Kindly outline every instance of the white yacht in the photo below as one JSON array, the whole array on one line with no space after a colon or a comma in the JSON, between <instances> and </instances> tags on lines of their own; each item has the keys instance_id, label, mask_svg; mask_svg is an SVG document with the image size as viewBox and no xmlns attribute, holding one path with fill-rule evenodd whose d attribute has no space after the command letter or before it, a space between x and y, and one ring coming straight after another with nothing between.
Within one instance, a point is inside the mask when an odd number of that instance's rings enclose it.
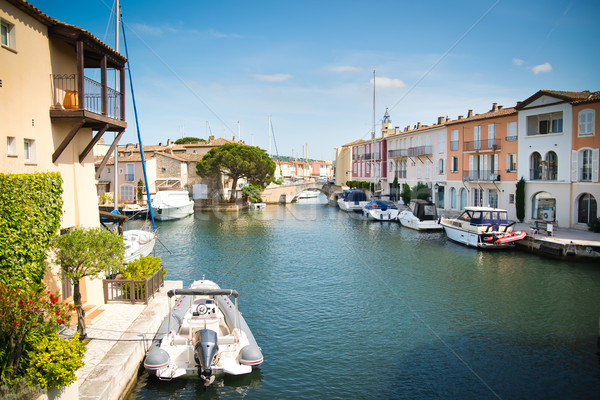
<instances>
[{"instance_id":1,"label":"white yacht","mask_svg":"<svg viewBox=\"0 0 600 400\"><path fill-rule=\"evenodd\" d=\"M142 256L146 256L150 254L154 248L156 240L156 236L154 232L143 230L127 230L123 232L124 254L124 263L127 263L139 258Z\"/></svg>"},{"instance_id":2,"label":"white yacht","mask_svg":"<svg viewBox=\"0 0 600 400\"><path fill-rule=\"evenodd\" d=\"M185 217L194 213L194 201L189 198L189 192L182 190L167 190L163 191L158 191L151 200L153 215L156 220L171 220Z\"/></svg>"},{"instance_id":3,"label":"white yacht","mask_svg":"<svg viewBox=\"0 0 600 400\"><path fill-rule=\"evenodd\" d=\"M526 237L526 233L522 231L513 231L512 226L516 223L508 221L508 213L506 210L487 207L465 207L465 209L459 217L451 219L442 217L439 222L443 227L448 238L459 243L474 247L485 248L504 248L514 246L514 242L521 240Z\"/></svg>"},{"instance_id":4,"label":"white yacht","mask_svg":"<svg viewBox=\"0 0 600 400\"><path fill-rule=\"evenodd\" d=\"M349 212L351 211L362 212L363 208L369 202L364 191L356 189L350 189L344 191L343 197L339 198L337 201L339 208L344 211Z\"/></svg>"},{"instance_id":5,"label":"white yacht","mask_svg":"<svg viewBox=\"0 0 600 400\"><path fill-rule=\"evenodd\" d=\"M442 230L443 228L438 219L437 208L432 202L420 199L413 199L410 203L409 207L398 214L398 219L402 226L417 230Z\"/></svg>"}]
</instances>

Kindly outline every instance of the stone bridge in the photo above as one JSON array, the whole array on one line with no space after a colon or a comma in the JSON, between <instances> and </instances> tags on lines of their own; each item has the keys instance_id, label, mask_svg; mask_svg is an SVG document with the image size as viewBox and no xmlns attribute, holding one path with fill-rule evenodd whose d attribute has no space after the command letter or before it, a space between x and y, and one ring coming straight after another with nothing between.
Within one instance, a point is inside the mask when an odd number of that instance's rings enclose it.
<instances>
[{"instance_id":1,"label":"stone bridge","mask_svg":"<svg viewBox=\"0 0 600 400\"><path fill-rule=\"evenodd\" d=\"M261 194L263 202L270 204L289 203L301 192L305 190L317 190L325 194L329 200L336 191L341 191L341 186L332 185L327 183L307 182L309 183L302 182L304 183L296 183L281 185L272 184L264 190Z\"/></svg>"}]
</instances>

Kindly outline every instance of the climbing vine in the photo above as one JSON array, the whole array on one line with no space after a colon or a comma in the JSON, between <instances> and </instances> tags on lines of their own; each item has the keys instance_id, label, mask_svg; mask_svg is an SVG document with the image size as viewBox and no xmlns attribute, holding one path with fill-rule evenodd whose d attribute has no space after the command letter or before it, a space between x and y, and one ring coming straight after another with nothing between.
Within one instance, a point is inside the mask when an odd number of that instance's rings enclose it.
<instances>
[{"instance_id":1,"label":"climbing vine","mask_svg":"<svg viewBox=\"0 0 600 400\"><path fill-rule=\"evenodd\" d=\"M41 282L45 272L46 266L45 261L51 238L59 229L63 203L62 198L62 179L58 172L50 173L20 174L0 174L0 284L16 287L24 287Z\"/></svg>"}]
</instances>

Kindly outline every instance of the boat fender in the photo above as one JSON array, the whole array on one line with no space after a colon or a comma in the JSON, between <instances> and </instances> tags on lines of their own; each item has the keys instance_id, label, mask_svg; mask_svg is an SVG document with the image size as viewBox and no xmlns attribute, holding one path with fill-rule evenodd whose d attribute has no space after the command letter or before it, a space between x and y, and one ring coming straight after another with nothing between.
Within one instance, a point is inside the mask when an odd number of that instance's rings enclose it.
<instances>
[{"instance_id":1,"label":"boat fender","mask_svg":"<svg viewBox=\"0 0 600 400\"><path fill-rule=\"evenodd\" d=\"M373 209L377 209L378 207L377 203L374 203L372 206Z\"/></svg>"},{"instance_id":2,"label":"boat fender","mask_svg":"<svg viewBox=\"0 0 600 400\"><path fill-rule=\"evenodd\" d=\"M168 366L169 362L169 354L163 349L159 347L155 346L150 349L146 354L146 357L144 361L144 368L149 371L155 371Z\"/></svg>"},{"instance_id":3,"label":"boat fender","mask_svg":"<svg viewBox=\"0 0 600 400\"><path fill-rule=\"evenodd\" d=\"M240 351L239 360L241 364L249 365L253 367L257 367L261 365L263 361L263 357L260 348L255 344L250 344L246 346Z\"/></svg>"}]
</instances>

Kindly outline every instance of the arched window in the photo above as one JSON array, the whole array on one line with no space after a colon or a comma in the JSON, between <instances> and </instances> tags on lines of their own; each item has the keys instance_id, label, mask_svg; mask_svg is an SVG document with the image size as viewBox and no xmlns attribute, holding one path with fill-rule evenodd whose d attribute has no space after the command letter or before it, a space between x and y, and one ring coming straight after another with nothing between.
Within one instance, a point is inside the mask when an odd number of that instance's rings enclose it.
<instances>
[{"instance_id":1,"label":"arched window","mask_svg":"<svg viewBox=\"0 0 600 400\"><path fill-rule=\"evenodd\" d=\"M549 151L546 155L545 163L546 165L546 174L545 179L550 180L557 180L558 165L558 161L556 153L553 151Z\"/></svg>"},{"instance_id":2,"label":"arched window","mask_svg":"<svg viewBox=\"0 0 600 400\"><path fill-rule=\"evenodd\" d=\"M537 152L535 152L531 155L530 160L530 180L541 180L542 178L542 160L541 155Z\"/></svg>"},{"instance_id":3,"label":"arched window","mask_svg":"<svg viewBox=\"0 0 600 400\"><path fill-rule=\"evenodd\" d=\"M534 219L548 221L555 221L556 201L553 195L547 192L539 192L533 197L532 210L532 218Z\"/></svg>"},{"instance_id":4,"label":"arched window","mask_svg":"<svg viewBox=\"0 0 600 400\"><path fill-rule=\"evenodd\" d=\"M586 193L580 196L578 203L578 223L584 223L586 224L593 220L597 219L597 204L596 200L592 194Z\"/></svg>"},{"instance_id":5,"label":"arched window","mask_svg":"<svg viewBox=\"0 0 600 400\"><path fill-rule=\"evenodd\" d=\"M467 205L467 190L466 192L465 188L461 188L460 193L460 209L464 209Z\"/></svg>"},{"instance_id":6,"label":"arched window","mask_svg":"<svg viewBox=\"0 0 600 400\"><path fill-rule=\"evenodd\" d=\"M456 203L457 205L456 198L456 189L453 187L452 187L450 192L451 202L451 209L456 209Z\"/></svg>"}]
</instances>

